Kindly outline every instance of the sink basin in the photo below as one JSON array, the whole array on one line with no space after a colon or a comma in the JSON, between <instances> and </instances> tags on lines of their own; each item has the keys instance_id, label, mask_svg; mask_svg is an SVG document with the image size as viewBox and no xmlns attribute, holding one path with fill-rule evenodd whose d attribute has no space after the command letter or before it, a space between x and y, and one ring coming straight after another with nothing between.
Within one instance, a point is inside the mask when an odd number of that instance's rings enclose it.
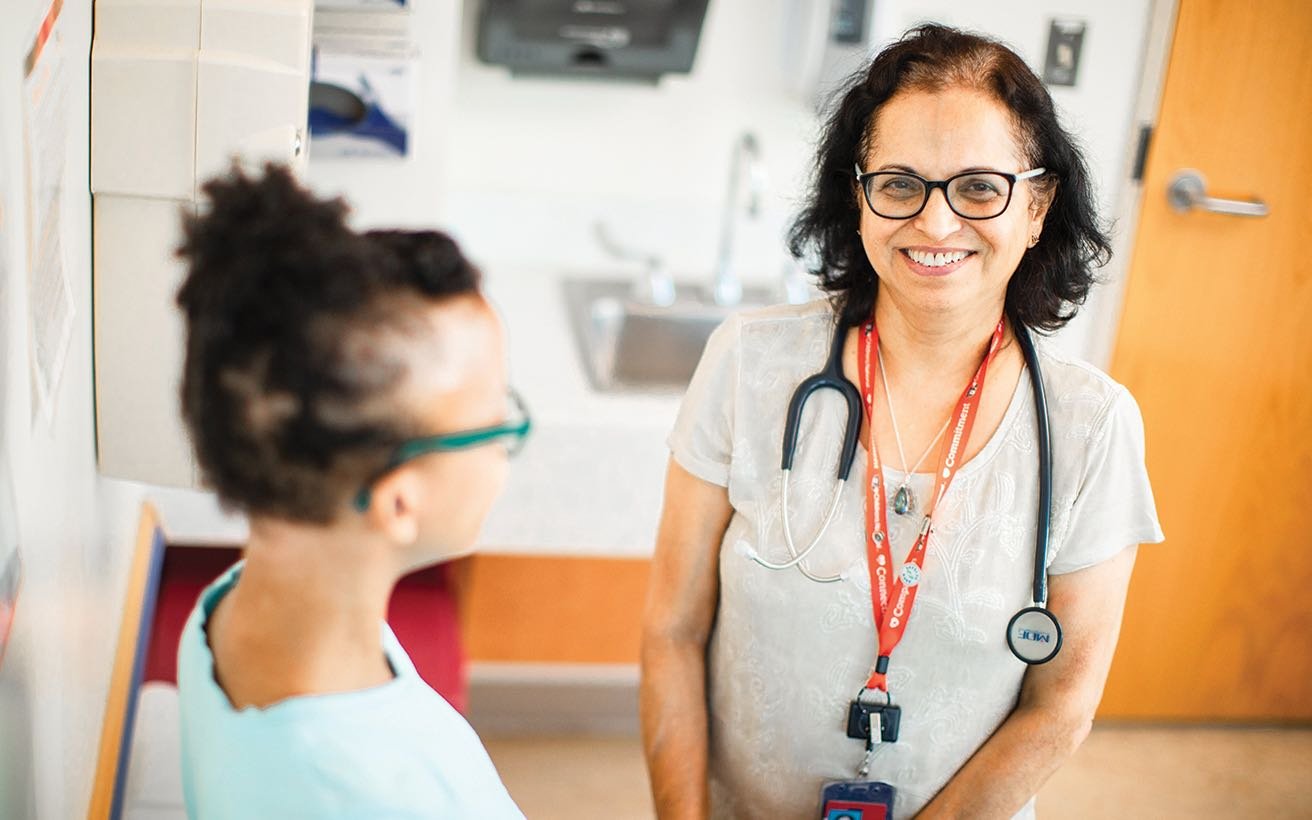
<instances>
[{"instance_id":1,"label":"sink basin","mask_svg":"<svg viewBox=\"0 0 1312 820\"><path fill-rule=\"evenodd\" d=\"M713 304L708 288L680 282L677 301L668 307L642 303L632 297L632 280L567 279L564 283L564 293L575 340L591 383L598 390L610 392L637 391L680 391L688 384L711 332L733 311L777 302L780 295L770 288L745 286L742 303L731 308Z\"/></svg>"}]
</instances>

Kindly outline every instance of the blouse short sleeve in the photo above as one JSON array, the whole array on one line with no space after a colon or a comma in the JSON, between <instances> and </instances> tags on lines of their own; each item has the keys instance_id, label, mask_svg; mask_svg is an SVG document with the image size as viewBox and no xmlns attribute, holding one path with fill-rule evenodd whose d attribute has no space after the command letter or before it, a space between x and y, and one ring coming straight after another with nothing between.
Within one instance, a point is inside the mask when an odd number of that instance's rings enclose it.
<instances>
[{"instance_id":1,"label":"blouse short sleeve","mask_svg":"<svg viewBox=\"0 0 1312 820\"><path fill-rule=\"evenodd\" d=\"M740 321L737 316L731 316L712 333L683 399L674 427L667 441L674 459L688 472L705 481L724 487L728 487L733 440L740 345Z\"/></svg>"},{"instance_id":2,"label":"blouse short sleeve","mask_svg":"<svg viewBox=\"0 0 1312 820\"><path fill-rule=\"evenodd\" d=\"M1145 462L1145 444L1142 418L1137 403L1122 386L1114 394L1101 424L1096 425L1090 442L1084 471L1080 478L1073 503L1067 516L1061 545L1047 568L1054 576L1075 571L1106 561L1130 545L1161 542L1164 538L1158 520Z\"/></svg>"}]
</instances>

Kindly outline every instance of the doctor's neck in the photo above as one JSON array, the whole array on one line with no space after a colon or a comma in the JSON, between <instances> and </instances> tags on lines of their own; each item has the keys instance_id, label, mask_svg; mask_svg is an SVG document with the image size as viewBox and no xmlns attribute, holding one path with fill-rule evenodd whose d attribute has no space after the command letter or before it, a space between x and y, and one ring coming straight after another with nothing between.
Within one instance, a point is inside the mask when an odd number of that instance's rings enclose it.
<instances>
[{"instance_id":1,"label":"doctor's neck","mask_svg":"<svg viewBox=\"0 0 1312 820\"><path fill-rule=\"evenodd\" d=\"M881 348L891 370L935 370L941 372L973 373L985 352L1004 308L1004 299L965 306L951 310L927 310L908 306L882 290L877 296L874 312ZM1004 346L1010 344L1012 335L1009 324L1004 335Z\"/></svg>"}]
</instances>

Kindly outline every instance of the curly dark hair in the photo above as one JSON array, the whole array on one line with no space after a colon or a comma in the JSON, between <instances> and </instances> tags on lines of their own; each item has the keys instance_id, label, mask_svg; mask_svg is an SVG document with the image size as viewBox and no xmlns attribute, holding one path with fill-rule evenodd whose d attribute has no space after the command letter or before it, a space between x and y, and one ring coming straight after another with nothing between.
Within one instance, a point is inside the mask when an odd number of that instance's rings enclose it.
<instances>
[{"instance_id":1,"label":"curly dark hair","mask_svg":"<svg viewBox=\"0 0 1312 820\"><path fill-rule=\"evenodd\" d=\"M381 470L400 441L423 432L405 410L389 400L408 377L406 363L386 339L418 332L424 305L478 291L480 276L448 236L434 231L357 233L346 225L347 206L341 199L321 200L300 186L287 168L270 164L254 177L238 168L203 185L206 201L198 214L183 215L183 240L177 252L190 268L176 298L186 317L186 350L181 392L182 409L204 477L225 504L256 514L317 523L331 522L347 495Z\"/></svg>"},{"instance_id":2,"label":"curly dark hair","mask_svg":"<svg viewBox=\"0 0 1312 820\"><path fill-rule=\"evenodd\" d=\"M1027 250L1008 285L1005 307L1012 318L1038 330L1054 330L1069 322L1096 280L1093 270L1110 260L1111 246L1098 217L1089 173L1075 140L1063 129L1045 86L1016 53L992 39L940 25L927 24L913 29L881 52L842 87L821 135L806 203L789 228L788 246L792 254L811 269L843 322L850 326L866 320L872 312L879 281L857 234L862 204L852 173L855 164L861 164L871 145L880 108L897 93L909 90L937 91L958 86L984 91L1007 107L1029 167L1045 167L1046 173L1033 181L1042 196L1051 197L1041 243Z\"/></svg>"}]
</instances>

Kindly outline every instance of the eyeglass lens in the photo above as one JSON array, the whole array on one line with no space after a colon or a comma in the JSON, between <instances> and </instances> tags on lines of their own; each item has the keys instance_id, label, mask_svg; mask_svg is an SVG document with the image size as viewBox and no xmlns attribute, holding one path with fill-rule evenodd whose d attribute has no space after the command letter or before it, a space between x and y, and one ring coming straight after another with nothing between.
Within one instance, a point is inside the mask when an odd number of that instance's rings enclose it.
<instances>
[{"instance_id":1,"label":"eyeglass lens","mask_svg":"<svg viewBox=\"0 0 1312 820\"><path fill-rule=\"evenodd\" d=\"M995 218L1005 210L1010 200L1012 181L1000 173L976 172L953 177L946 181L945 191L949 207L960 216L971 219ZM925 206L931 189L921 177L894 172L877 172L864 178L864 190L871 209L878 215L888 218L907 218L919 212Z\"/></svg>"}]
</instances>

